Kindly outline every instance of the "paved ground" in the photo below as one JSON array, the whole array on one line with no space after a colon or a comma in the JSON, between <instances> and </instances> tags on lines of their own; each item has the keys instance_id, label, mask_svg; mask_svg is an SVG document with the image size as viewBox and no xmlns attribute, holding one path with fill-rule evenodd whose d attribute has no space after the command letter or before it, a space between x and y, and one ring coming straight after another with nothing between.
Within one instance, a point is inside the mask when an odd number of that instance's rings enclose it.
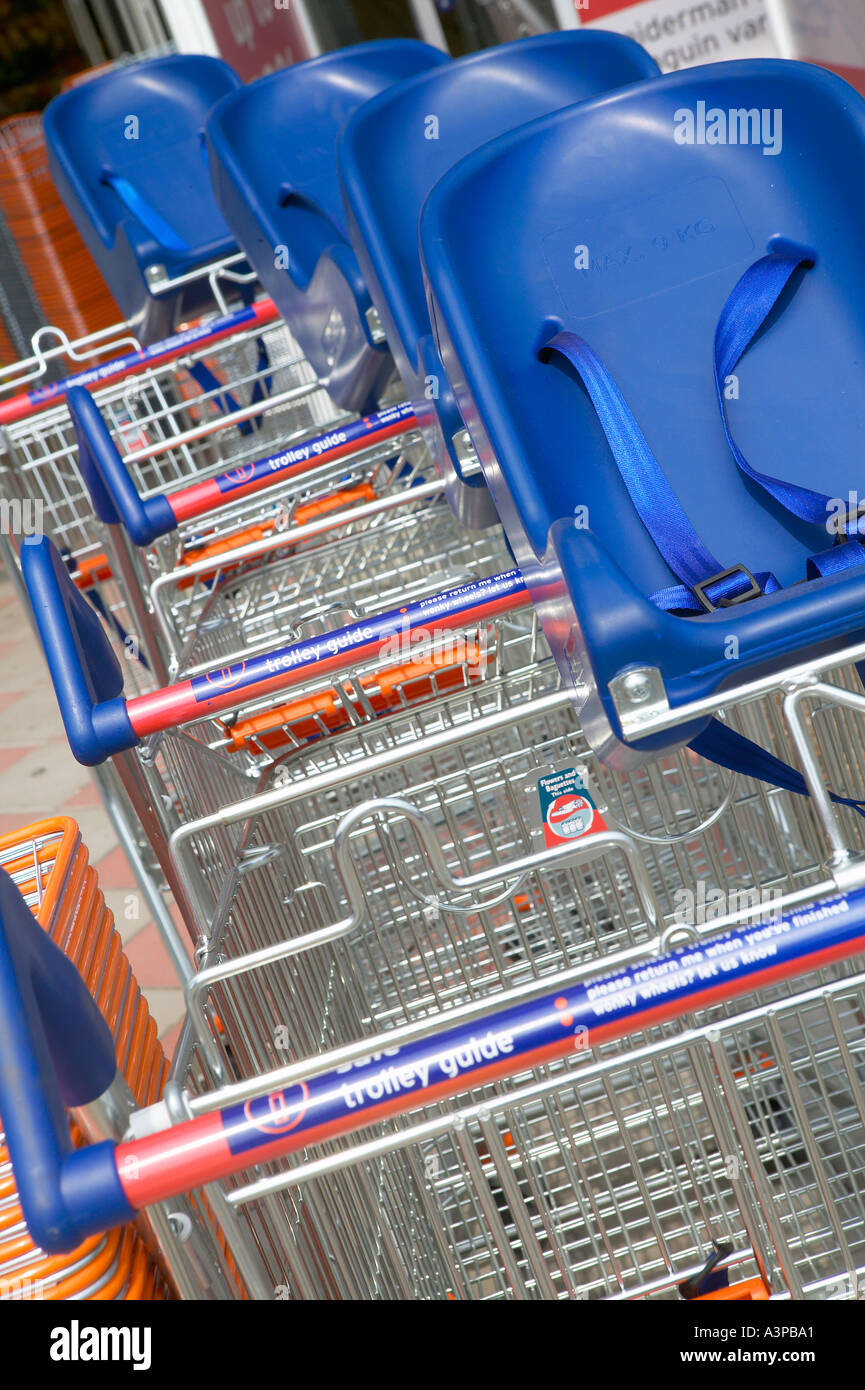
<instances>
[{"instance_id":1,"label":"paved ground","mask_svg":"<svg viewBox=\"0 0 865 1390\"><path fill-rule=\"evenodd\" d=\"M9 578L0 567L0 835L38 820L62 813L77 820L133 967L169 1051L175 1045L184 1000L174 969L136 888L134 877L102 805L90 772L75 761L68 748L42 652Z\"/></svg>"}]
</instances>

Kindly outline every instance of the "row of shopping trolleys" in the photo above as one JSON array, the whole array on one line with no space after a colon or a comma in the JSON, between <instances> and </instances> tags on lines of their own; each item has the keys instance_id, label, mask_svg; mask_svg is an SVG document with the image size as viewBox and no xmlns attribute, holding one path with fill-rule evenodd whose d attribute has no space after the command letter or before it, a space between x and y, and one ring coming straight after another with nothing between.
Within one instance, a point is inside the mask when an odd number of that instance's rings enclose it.
<instances>
[{"instance_id":1,"label":"row of shopping trolleys","mask_svg":"<svg viewBox=\"0 0 865 1390\"><path fill-rule=\"evenodd\" d=\"M21 570L75 756L91 764L185 987L187 1015L174 1059L165 1065L149 1025L124 1015L99 979L125 968L73 825L50 821L2 841L0 995L2 1078L4 1195L22 1262L62 1298L63 1252L99 1248L100 1258L139 1262L115 1288L188 1298L855 1298L865 1255L863 1224L865 1018L862 892L828 868L824 824L806 797L729 773L686 749L622 774L593 754L499 525L469 532L454 516L411 409L394 386L366 417L335 407L274 306L233 262L205 270L214 308L166 339L141 347L130 324L20 363L4 405L3 499L8 508L38 504L44 537L3 538L10 571ZM835 786L864 759L850 667L808 726ZM787 737L777 694L734 711L743 731L782 751ZM104 482L126 479L138 525L120 524ZM849 852L864 848L852 808L833 817ZM132 980L120 992L147 1018Z\"/></svg>"},{"instance_id":2,"label":"row of shopping trolleys","mask_svg":"<svg viewBox=\"0 0 865 1390\"><path fill-rule=\"evenodd\" d=\"M91 681L91 727L119 741L113 760L130 827L148 827L156 896L167 882L181 913L159 922L185 975L188 1016L161 1102L121 1107L123 1143L106 1147L105 1210L65 1210L61 1236L32 1222L44 1245L69 1245L141 1209L159 1215L162 1259L184 1296L413 1297L641 1297L729 1284L729 1296L842 1296L854 1287L861 1241L863 980L838 962L860 947L860 912L825 876L821 838L806 801L729 776L687 751L626 777L594 760L498 529L463 532L447 506L412 419L397 403L360 422L333 415L285 327L262 300L252 329L212 316L196 337L121 356L87 399L65 380L11 426L7 488L41 500L64 561L31 539L20 551L68 720L77 678ZM81 454L111 445L143 494L191 501L187 521L147 546L94 521ZM177 1210L185 1195L185 1214L212 1259L189 1259ZM48 619L62 610L73 645L52 650ZM683 927L688 907L713 902L704 922ZM571 813L560 834L547 812L554 800ZM285 438L322 441L319 447L284 449ZM215 384L196 389L202 361ZM52 840L33 835L34 856Z\"/></svg>"}]
</instances>

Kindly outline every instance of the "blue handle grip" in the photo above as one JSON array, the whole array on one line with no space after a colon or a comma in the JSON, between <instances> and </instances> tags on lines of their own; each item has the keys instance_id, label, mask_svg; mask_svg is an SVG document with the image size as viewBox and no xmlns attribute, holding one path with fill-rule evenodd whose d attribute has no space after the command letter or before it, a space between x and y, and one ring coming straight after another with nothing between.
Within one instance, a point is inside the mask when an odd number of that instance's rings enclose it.
<instances>
[{"instance_id":1,"label":"blue handle grip","mask_svg":"<svg viewBox=\"0 0 865 1390\"><path fill-rule=\"evenodd\" d=\"M146 546L177 528L177 523L166 497L141 498L128 472L118 449L94 399L84 387L77 386L69 389L66 395L66 403L74 428L78 452L79 467L97 516L107 525L122 524L136 545Z\"/></svg>"},{"instance_id":2,"label":"blue handle grip","mask_svg":"<svg viewBox=\"0 0 865 1390\"><path fill-rule=\"evenodd\" d=\"M97 615L76 588L57 549L49 539L44 536L21 548L22 569L70 746L76 759L86 765L97 765L115 753L134 747L138 741L128 716L123 693L123 671Z\"/></svg>"},{"instance_id":3,"label":"blue handle grip","mask_svg":"<svg viewBox=\"0 0 865 1390\"><path fill-rule=\"evenodd\" d=\"M134 1217L119 1182L111 1142L74 1150L64 1107L86 1104L106 1091L117 1071L112 1034L74 966L34 921L14 883L4 871L0 873L0 1113L25 1218L32 1238L50 1252L72 1248L86 1236Z\"/></svg>"}]
</instances>

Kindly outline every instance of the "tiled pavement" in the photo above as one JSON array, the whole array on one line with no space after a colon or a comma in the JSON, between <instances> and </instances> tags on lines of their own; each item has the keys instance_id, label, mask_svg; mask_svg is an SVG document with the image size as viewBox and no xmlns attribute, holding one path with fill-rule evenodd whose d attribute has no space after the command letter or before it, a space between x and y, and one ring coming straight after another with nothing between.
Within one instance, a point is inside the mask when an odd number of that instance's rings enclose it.
<instances>
[{"instance_id":1,"label":"tiled pavement","mask_svg":"<svg viewBox=\"0 0 865 1390\"><path fill-rule=\"evenodd\" d=\"M177 977L135 883L133 873L118 842L89 771L74 760L67 745L42 652L10 579L0 565L0 835L20 828L31 822L55 815L67 815L77 820L138 981L146 995L166 1048L170 1051L176 1041L184 1003Z\"/></svg>"}]
</instances>

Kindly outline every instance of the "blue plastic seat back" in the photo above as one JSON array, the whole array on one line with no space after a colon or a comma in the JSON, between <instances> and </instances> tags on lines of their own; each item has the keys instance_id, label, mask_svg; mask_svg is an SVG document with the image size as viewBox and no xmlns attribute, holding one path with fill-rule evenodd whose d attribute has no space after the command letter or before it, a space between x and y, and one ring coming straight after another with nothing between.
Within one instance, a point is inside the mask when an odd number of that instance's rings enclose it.
<instances>
[{"instance_id":1,"label":"blue plastic seat back","mask_svg":"<svg viewBox=\"0 0 865 1390\"><path fill-rule=\"evenodd\" d=\"M241 84L231 68L220 60L204 56L174 55L121 67L61 94L46 107L44 122L50 168L63 201L126 317L135 318L148 294L146 266L162 265L168 276L177 276L238 249L215 203L203 151L202 132L206 115L214 103Z\"/></svg>"},{"instance_id":2,"label":"blue plastic seat back","mask_svg":"<svg viewBox=\"0 0 865 1390\"><path fill-rule=\"evenodd\" d=\"M209 117L206 128L213 188L225 218L318 374L340 405L357 410L369 405L393 365L385 349L373 342L365 315L372 304L348 241L336 168L335 145L340 129L357 107L391 85L450 61L444 53L416 40L390 40L363 44L319 57L267 76L222 100Z\"/></svg>"},{"instance_id":3,"label":"blue plastic seat back","mask_svg":"<svg viewBox=\"0 0 865 1390\"><path fill-rule=\"evenodd\" d=\"M482 51L394 87L358 109L345 126L338 144L338 161L352 241L407 392L419 413L438 465L456 494L462 474L450 440L461 424L451 393L440 379L437 394L429 390L430 378L444 375L435 358L417 243L417 222L424 200L437 181L461 158L501 134L549 112L658 74L657 65L637 43L615 33L572 31L525 39ZM468 502L459 509L469 521L473 509ZM522 210L515 203L508 217L517 218Z\"/></svg>"},{"instance_id":4,"label":"blue plastic seat back","mask_svg":"<svg viewBox=\"0 0 865 1390\"><path fill-rule=\"evenodd\" d=\"M857 459L865 425L865 278L860 221L865 175L865 102L837 77L809 65L752 60L679 72L539 120L471 155L437 185L421 217L422 250L440 349L517 557L547 619L547 630L566 668L565 643L573 635L615 734L617 723L606 689L614 675L635 664L661 668L671 704L711 692L767 661L783 662L806 644L836 640L862 626L863 574L857 570L691 619L659 611L647 596L676 581L636 513L592 404L575 371L559 357L547 361L539 349L561 328L580 334L600 357L623 394L692 524L722 565L774 572L784 587L804 579L807 559L832 543L824 528L798 522L739 472L726 441L713 378L713 341L721 310L742 274L770 249L797 248L817 261L745 356L729 386L727 408L738 444L754 468L844 498L857 484ZM756 143L731 143L740 113L755 112ZM707 143L707 112L714 131L728 131L727 143ZM737 660L730 660L729 635L737 635Z\"/></svg>"}]
</instances>

